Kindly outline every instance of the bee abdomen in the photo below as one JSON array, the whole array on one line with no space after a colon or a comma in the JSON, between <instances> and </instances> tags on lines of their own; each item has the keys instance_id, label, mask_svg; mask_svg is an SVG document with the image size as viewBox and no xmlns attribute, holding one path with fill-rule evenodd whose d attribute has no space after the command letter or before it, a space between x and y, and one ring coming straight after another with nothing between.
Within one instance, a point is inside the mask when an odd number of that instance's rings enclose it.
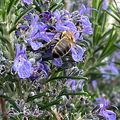
<instances>
[{"instance_id":1,"label":"bee abdomen","mask_svg":"<svg viewBox=\"0 0 120 120\"><path fill-rule=\"evenodd\" d=\"M67 41L63 39L61 40L57 43L53 49L52 54L53 58L58 58L63 56L67 54L69 51L71 47L71 44Z\"/></svg>"}]
</instances>

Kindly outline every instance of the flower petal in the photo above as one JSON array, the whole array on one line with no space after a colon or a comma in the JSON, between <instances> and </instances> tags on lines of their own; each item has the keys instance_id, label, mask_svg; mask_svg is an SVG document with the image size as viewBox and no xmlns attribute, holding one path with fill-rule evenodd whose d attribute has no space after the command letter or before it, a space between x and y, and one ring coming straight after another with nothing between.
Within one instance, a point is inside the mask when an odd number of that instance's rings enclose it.
<instances>
[{"instance_id":1,"label":"flower petal","mask_svg":"<svg viewBox=\"0 0 120 120\"><path fill-rule=\"evenodd\" d=\"M102 103L103 107L101 108L105 108L108 107L109 101L103 97L99 97L101 98L96 98L96 100L97 104L101 105Z\"/></svg>"},{"instance_id":2,"label":"flower petal","mask_svg":"<svg viewBox=\"0 0 120 120\"><path fill-rule=\"evenodd\" d=\"M94 34L93 33L93 30L91 26L84 26L83 31L82 29L83 33L90 35Z\"/></svg>"},{"instance_id":3,"label":"flower petal","mask_svg":"<svg viewBox=\"0 0 120 120\"><path fill-rule=\"evenodd\" d=\"M75 91L77 87L76 86L76 81L74 80L69 80L69 87L71 87L72 91Z\"/></svg>"},{"instance_id":4,"label":"flower petal","mask_svg":"<svg viewBox=\"0 0 120 120\"><path fill-rule=\"evenodd\" d=\"M103 110L105 109L101 109L99 115L104 117L105 118L107 119L105 120L116 120L116 113L114 113L114 112L110 110L105 110L107 109Z\"/></svg>"},{"instance_id":5,"label":"flower petal","mask_svg":"<svg viewBox=\"0 0 120 120\"><path fill-rule=\"evenodd\" d=\"M23 2L29 5L33 3L33 0L22 0Z\"/></svg>"},{"instance_id":6,"label":"flower petal","mask_svg":"<svg viewBox=\"0 0 120 120\"><path fill-rule=\"evenodd\" d=\"M72 55L72 59L73 57L74 61L78 62L83 60L83 57L84 51L82 47L78 45L74 45L74 47L73 45L71 49Z\"/></svg>"},{"instance_id":7,"label":"flower petal","mask_svg":"<svg viewBox=\"0 0 120 120\"><path fill-rule=\"evenodd\" d=\"M59 10L56 10L54 13L54 17L55 17L57 21L59 21L61 17Z\"/></svg>"},{"instance_id":8,"label":"flower petal","mask_svg":"<svg viewBox=\"0 0 120 120\"><path fill-rule=\"evenodd\" d=\"M84 4L82 4L80 8L79 14L82 15L86 13L86 8Z\"/></svg>"},{"instance_id":9,"label":"flower petal","mask_svg":"<svg viewBox=\"0 0 120 120\"><path fill-rule=\"evenodd\" d=\"M81 19L82 25L85 26L91 26L91 24L89 18L86 16L82 16Z\"/></svg>"},{"instance_id":10,"label":"flower petal","mask_svg":"<svg viewBox=\"0 0 120 120\"><path fill-rule=\"evenodd\" d=\"M108 4L107 0L103 0L102 5L102 9L105 10L108 8Z\"/></svg>"},{"instance_id":11,"label":"flower petal","mask_svg":"<svg viewBox=\"0 0 120 120\"><path fill-rule=\"evenodd\" d=\"M27 61L25 61L18 69L18 73L19 77L24 79L25 78L29 78L31 74L30 72L31 70L31 63Z\"/></svg>"},{"instance_id":12,"label":"flower petal","mask_svg":"<svg viewBox=\"0 0 120 120\"><path fill-rule=\"evenodd\" d=\"M60 58L54 58L53 60L53 64L58 67L61 67L62 65L62 59Z\"/></svg>"},{"instance_id":13,"label":"flower petal","mask_svg":"<svg viewBox=\"0 0 120 120\"><path fill-rule=\"evenodd\" d=\"M28 42L31 46L33 50L37 50L44 45L42 43L37 41L38 40L32 40L31 38L27 40Z\"/></svg>"}]
</instances>

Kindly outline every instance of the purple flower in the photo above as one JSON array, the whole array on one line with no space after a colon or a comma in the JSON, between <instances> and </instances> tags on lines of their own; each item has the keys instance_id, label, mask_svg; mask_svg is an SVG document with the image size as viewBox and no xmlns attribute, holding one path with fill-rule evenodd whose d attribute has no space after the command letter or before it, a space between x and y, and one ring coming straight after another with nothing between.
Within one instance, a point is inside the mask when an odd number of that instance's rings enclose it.
<instances>
[{"instance_id":1,"label":"purple flower","mask_svg":"<svg viewBox=\"0 0 120 120\"><path fill-rule=\"evenodd\" d=\"M100 104L100 108L107 108L109 104L109 103L110 102L103 97L99 97L101 98L96 98L96 101L99 106Z\"/></svg>"},{"instance_id":2,"label":"purple flower","mask_svg":"<svg viewBox=\"0 0 120 120\"><path fill-rule=\"evenodd\" d=\"M66 84L68 88L69 90L69 87L72 91L81 90L79 91L83 90L84 82L83 80L77 81L73 79L68 79L66 82Z\"/></svg>"},{"instance_id":3,"label":"purple flower","mask_svg":"<svg viewBox=\"0 0 120 120\"><path fill-rule=\"evenodd\" d=\"M79 16L86 15L90 16L92 13L93 8L90 8L88 5L87 7L83 4L82 3L79 11L79 15L81 15Z\"/></svg>"},{"instance_id":4,"label":"purple flower","mask_svg":"<svg viewBox=\"0 0 120 120\"><path fill-rule=\"evenodd\" d=\"M22 49L21 49L19 44L17 44L16 47L16 56L14 60L13 69L15 71L18 73L19 77L24 79L25 78L29 78L30 76L31 68L31 64L28 60L25 51L26 53L26 48L24 44L22 47Z\"/></svg>"},{"instance_id":5,"label":"purple flower","mask_svg":"<svg viewBox=\"0 0 120 120\"><path fill-rule=\"evenodd\" d=\"M72 91L75 91L77 88L77 84L75 80L69 79L69 81L68 79L66 83L68 88L71 88Z\"/></svg>"},{"instance_id":6,"label":"purple flower","mask_svg":"<svg viewBox=\"0 0 120 120\"><path fill-rule=\"evenodd\" d=\"M111 63L105 66L100 67L100 70L103 75L103 77L107 78L105 79L110 79L110 78L109 74L118 75L119 74L118 69L115 65L114 63Z\"/></svg>"},{"instance_id":7,"label":"purple flower","mask_svg":"<svg viewBox=\"0 0 120 120\"><path fill-rule=\"evenodd\" d=\"M34 16L33 16L31 24L28 31L25 33L27 34L25 39L31 46L33 50L37 50L41 47L43 46L41 42L38 42L39 37L38 32L38 21L39 17L40 16L36 15Z\"/></svg>"},{"instance_id":8,"label":"purple flower","mask_svg":"<svg viewBox=\"0 0 120 120\"><path fill-rule=\"evenodd\" d=\"M43 62L39 62L41 63L37 63L37 65L34 65L31 70L31 74L30 78L33 80L47 78L48 76L49 68L47 64Z\"/></svg>"},{"instance_id":9,"label":"purple flower","mask_svg":"<svg viewBox=\"0 0 120 120\"><path fill-rule=\"evenodd\" d=\"M61 67L63 63L62 64L62 59L60 58L54 58L53 60L53 64L58 67Z\"/></svg>"},{"instance_id":10,"label":"purple flower","mask_svg":"<svg viewBox=\"0 0 120 120\"><path fill-rule=\"evenodd\" d=\"M96 101L99 106L100 112L99 110L99 115L103 117L107 120L116 120L116 113L112 112L114 111L108 110L107 109L109 106L109 102L103 97L99 97L101 98L97 98Z\"/></svg>"},{"instance_id":11,"label":"purple flower","mask_svg":"<svg viewBox=\"0 0 120 120\"><path fill-rule=\"evenodd\" d=\"M66 10L58 11L57 9L53 14L57 22L61 22L70 21L71 19L71 14Z\"/></svg>"},{"instance_id":12,"label":"purple flower","mask_svg":"<svg viewBox=\"0 0 120 120\"><path fill-rule=\"evenodd\" d=\"M96 80L92 80L92 86L95 91L97 88L97 81Z\"/></svg>"},{"instance_id":13,"label":"purple flower","mask_svg":"<svg viewBox=\"0 0 120 120\"><path fill-rule=\"evenodd\" d=\"M82 4L80 8L79 13L80 15L84 15L85 14L87 9L86 8L84 4Z\"/></svg>"},{"instance_id":14,"label":"purple flower","mask_svg":"<svg viewBox=\"0 0 120 120\"><path fill-rule=\"evenodd\" d=\"M16 31L15 32L16 36L19 37L23 37L25 30L26 32L29 27L26 25L20 25Z\"/></svg>"},{"instance_id":15,"label":"purple flower","mask_svg":"<svg viewBox=\"0 0 120 120\"><path fill-rule=\"evenodd\" d=\"M82 32L89 35L93 34L92 24L90 22L88 17L86 16L82 16L81 18L82 28L83 26Z\"/></svg>"},{"instance_id":16,"label":"purple flower","mask_svg":"<svg viewBox=\"0 0 120 120\"><path fill-rule=\"evenodd\" d=\"M49 12L43 12L40 14L41 20L41 22L47 23L45 22L50 22L51 18L51 13Z\"/></svg>"},{"instance_id":17,"label":"purple flower","mask_svg":"<svg viewBox=\"0 0 120 120\"><path fill-rule=\"evenodd\" d=\"M58 10L53 13L53 14L56 20L56 21L60 21L61 17L60 10L59 12Z\"/></svg>"},{"instance_id":18,"label":"purple flower","mask_svg":"<svg viewBox=\"0 0 120 120\"><path fill-rule=\"evenodd\" d=\"M76 40L79 38L79 34L80 34L78 30L77 32L77 29L74 23L70 21L66 21L61 23L59 20L56 24L56 31L60 32L64 31L68 31L66 30L71 31L75 34L74 35Z\"/></svg>"},{"instance_id":19,"label":"purple flower","mask_svg":"<svg viewBox=\"0 0 120 120\"><path fill-rule=\"evenodd\" d=\"M103 0L102 5L102 9L105 10L108 8L108 4L107 0Z\"/></svg>"},{"instance_id":20,"label":"purple flower","mask_svg":"<svg viewBox=\"0 0 120 120\"><path fill-rule=\"evenodd\" d=\"M73 60L77 62L78 62L83 60L83 56L84 52L83 48L78 45L73 45L71 48L72 56Z\"/></svg>"},{"instance_id":21,"label":"purple flower","mask_svg":"<svg viewBox=\"0 0 120 120\"><path fill-rule=\"evenodd\" d=\"M31 24L29 29L26 34L27 34L25 40L26 38L26 40L31 46L33 50L37 50L44 45L39 41L37 40L41 40L40 39L44 41L49 42L51 41L53 36L55 35L51 33L52 34L48 34L48 32L46 32L46 31L48 27L47 25L42 22L37 21L39 20L39 16L38 15L34 15L36 16L33 16Z\"/></svg>"},{"instance_id":22,"label":"purple flower","mask_svg":"<svg viewBox=\"0 0 120 120\"><path fill-rule=\"evenodd\" d=\"M27 21L30 26L31 24L33 19L33 15L30 11L28 14L23 17L25 21Z\"/></svg>"},{"instance_id":23,"label":"purple flower","mask_svg":"<svg viewBox=\"0 0 120 120\"><path fill-rule=\"evenodd\" d=\"M33 4L33 0L22 0L22 2L27 4L28 5Z\"/></svg>"}]
</instances>

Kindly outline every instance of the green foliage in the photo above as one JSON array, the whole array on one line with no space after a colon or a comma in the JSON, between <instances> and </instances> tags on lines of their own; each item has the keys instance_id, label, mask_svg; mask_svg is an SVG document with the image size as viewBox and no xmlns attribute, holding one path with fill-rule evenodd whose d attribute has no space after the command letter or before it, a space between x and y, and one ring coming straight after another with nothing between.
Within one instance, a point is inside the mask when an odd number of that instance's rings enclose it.
<instances>
[{"instance_id":1,"label":"green foliage","mask_svg":"<svg viewBox=\"0 0 120 120\"><path fill-rule=\"evenodd\" d=\"M107 10L102 10L102 0L92 0L92 9L93 7L92 13L91 20L94 31L93 34L89 37L86 36L85 41L81 41L78 43L86 48L85 55L85 61L75 64L79 69L84 71L82 75L76 76L77 75L70 76L66 76L64 68L55 68L50 62L50 66L52 66L52 71L49 75L48 79L42 79L39 83L43 85L43 91L38 91L32 86L32 82L29 80L24 81L20 80L16 75L11 75L10 69L8 75L2 75L0 78L0 90L4 92L0 96L4 98L7 103L9 109L12 107L19 112L22 110L16 105L16 99L23 99L24 101L32 106L33 102L37 104L40 110L45 110L45 112L41 112L43 119L54 120L55 116L51 109L54 108L58 105L62 106L67 104L67 100L62 97L70 97L70 102L74 103L75 108L72 106L70 110L68 109L61 110L63 114L67 114L66 120L70 119L73 120L79 118L81 113L82 118L85 114L89 114L92 110L93 106L86 107L85 105L80 103L80 97L85 98L90 101L93 102L95 98L100 96L102 92L109 96L112 91L120 92L118 89L116 90L110 88L106 93L106 91L109 87L104 85L104 82L99 85L100 91L97 87L97 90L95 91L91 89L89 91L89 87L91 87L91 80L96 79L101 80L103 74L100 73L99 68L100 67L105 65L107 60L111 59L111 57L116 51L120 49L120 33L119 35L120 27L120 12L117 5L116 1L110 4ZM39 13L46 11L50 11L53 12L60 9L64 8L63 0L51 0L48 2L41 0L34 0L33 5L28 6L26 9L23 9L20 0L0 0L0 48L2 48L4 55L10 61L9 66L10 68L12 64L14 59L15 54L14 49L15 51L15 43L14 39L15 33L14 33L17 28L17 25L22 21L24 16L30 11L35 10ZM77 81L84 80L86 84L80 92L68 92L64 84L66 79L73 79ZM14 117L10 115L10 120L22 120L23 114L19 115ZM111 16L115 21L112 25L108 25L108 21ZM36 118L29 115L29 120L42 119L40 118ZM57 82L62 81L62 85L57 88ZM56 89L56 96L51 94L55 87ZM120 62L118 61L116 63L119 67ZM101 87L105 86L105 92ZM31 92L35 92L35 95L31 95ZM112 79L113 74L109 74ZM114 79L118 80L118 76ZM46 113L49 116L45 116ZM98 84L101 82L99 80ZM118 81L118 85L120 84Z\"/></svg>"}]
</instances>

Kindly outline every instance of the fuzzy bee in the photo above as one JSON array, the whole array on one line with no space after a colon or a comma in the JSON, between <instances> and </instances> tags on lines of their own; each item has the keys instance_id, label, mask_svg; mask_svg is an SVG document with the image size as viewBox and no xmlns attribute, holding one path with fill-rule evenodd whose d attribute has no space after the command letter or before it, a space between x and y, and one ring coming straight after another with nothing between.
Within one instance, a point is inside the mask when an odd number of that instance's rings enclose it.
<instances>
[{"instance_id":1,"label":"fuzzy bee","mask_svg":"<svg viewBox=\"0 0 120 120\"><path fill-rule=\"evenodd\" d=\"M54 47L52 51L52 54L53 58L57 58L65 56L70 50L70 49L75 42L74 33L70 31L63 31L60 36L60 39L59 40Z\"/></svg>"}]
</instances>

